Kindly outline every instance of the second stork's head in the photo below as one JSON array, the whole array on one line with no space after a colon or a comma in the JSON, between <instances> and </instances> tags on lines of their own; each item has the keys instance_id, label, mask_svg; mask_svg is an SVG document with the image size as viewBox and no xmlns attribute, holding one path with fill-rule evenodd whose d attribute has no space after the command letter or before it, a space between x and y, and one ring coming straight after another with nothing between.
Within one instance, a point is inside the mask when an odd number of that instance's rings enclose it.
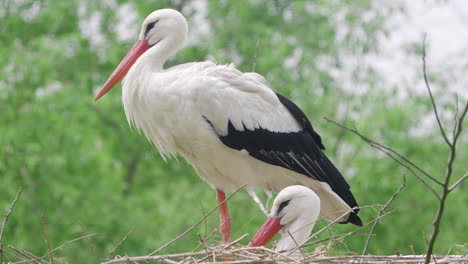
<instances>
[{"instance_id":1,"label":"second stork's head","mask_svg":"<svg viewBox=\"0 0 468 264\"><path fill-rule=\"evenodd\" d=\"M277 233L284 227L286 228L278 242L276 248L277 251L286 251L294 249L306 242L320 214L320 200L316 194L309 188L297 185L295 186L290 186L282 190L275 199L269 217L258 231L249 244L249 246L262 246L268 243L273 237Z\"/></svg>"}]
</instances>

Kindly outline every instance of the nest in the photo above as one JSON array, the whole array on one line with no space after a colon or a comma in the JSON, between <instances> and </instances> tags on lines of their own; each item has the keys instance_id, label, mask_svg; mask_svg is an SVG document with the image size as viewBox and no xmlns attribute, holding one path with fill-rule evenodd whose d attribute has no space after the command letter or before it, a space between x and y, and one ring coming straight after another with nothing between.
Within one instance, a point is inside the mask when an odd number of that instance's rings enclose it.
<instances>
[{"instance_id":1,"label":"nest","mask_svg":"<svg viewBox=\"0 0 468 264\"><path fill-rule=\"evenodd\" d=\"M121 257L117 257L114 259L101 264L134 263L148 263L148 262L188 264L196 263L201 264L209 263L242 264L279 263L294 263L298 264L307 263L365 263L380 264L403 263L425 263L425 255L389 255L385 256L365 255L338 255L335 253L333 257L332 255L314 252L308 253L304 253L299 256L292 256L286 253L276 252L270 249L263 247L252 248L243 246L233 246L229 247L219 246L200 251L175 254L156 255L150 256L131 257L127 256ZM441 264L442 263L468 263L468 256L464 255L456 255L438 256L434 255L431 259L431 263Z\"/></svg>"},{"instance_id":2,"label":"nest","mask_svg":"<svg viewBox=\"0 0 468 264\"><path fill-rule=\"evenodd\" d=\"M236 264L283 263L293 263L297 264L310 263L365 263L380 264L403 263L425 263L425 255L388 255L384 256L370 255L358 255L347 252L343 253L331 252L330 250L334 243L332 240L326 246L318 246L313 252L303 253L300 246L294 253L288 252L278 252L265 247L247 247L239 243L246 238L247 234L232 242L226 245L214 246L207 246L206 243L213 233L211 233L208 237L201 241L200 246L205 248L202 250L182 253L157 255L158 251L164 248L164 247L157 250L149 255L136 257L122 256L118 256L114 259L101 263L105 264L132 263L146 263L153 262L175 264L202 264L213 263ZM430 263L440 264L443 263L463 263L468 264L468 256L464 255L433 255Z\"/></svg>"}]
</instances>

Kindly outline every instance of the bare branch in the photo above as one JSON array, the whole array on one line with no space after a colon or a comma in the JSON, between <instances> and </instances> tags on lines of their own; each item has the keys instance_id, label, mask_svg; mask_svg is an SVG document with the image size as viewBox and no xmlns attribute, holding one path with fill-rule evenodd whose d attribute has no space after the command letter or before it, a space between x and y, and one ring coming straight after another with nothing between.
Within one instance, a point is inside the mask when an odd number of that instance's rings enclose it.
<instances>
[{"instance_id":1,"label":"bare branch","mask_svg":"<svg viewBox=\"0 0 468 264\"><path fill-rule=\"evenodd\" d=\"M450 192L452 191L457 187L467 178L468 178L468 173L467 173L464 175L451 186L448 190Z\"/></svg>"},{"instance_id":2,"label":"bare branch","mask_svg":"<svg viewBox=\"0 0 468 264\"><path fill-rule=\"evenodd\" d=\"M305 247L320 243L330 240L338 238L344 237L355 234L374 222L378 221L384 217L395 212L394 210L389 212L388 212L367 223L355 230L347 233L334 236L319 240L305 244L301 247Z\"/></svg>"},{"instance_id":3,"label":"bare branch","mask_svg":"<svg viewBox=\"0 0 468 264\"><path fill-rule=\"evenodd\" d=\"M96 253L90 239L89 238L88 236L86 239L88 243L90 250L94 257L97 264L99 263ZM80 221L79 224L81 228L84 235L86 235L87 232L84 226Z\"/></svg>"},{"instance_id":4,"label":"bare branch","mask_svg":"<svg viewBox=\"0 0 468 264\"><path fill-rule=\"evenodd\" d=\"M51 252L50 240L49 239L48 230L45 222L45 218L44 215L42 215L41 220L43 227L44 230L46 243L48 248L48 252L51 264L54 264L53 255Z\"/></svg>"},{"instance_id":5,"label":"bare branch","mask_svg":"<svg viewBox=\"0 0 468 264\"><path fill-rule=\"evenodd\" d=\"M452 133L452 138L455 138L455 133L456 135L457 128L459 124L458 123L459 106L459 100L458 95L455 95L455 107L454 120L454 127Z\"/></svg>"},{"instance_id":6,"label":"bare branch","mask_svg":"<svg viewBox=\"0 0 468 264\"><path fill-rule=\"evenodd\" d=\"M9 217L11 214L21 194L22 190L20 189L19 189L17 194L15 198L11 204L6 214L2 223L2 226L0 230L0 243L2 240L4 231L6 224L8 221Z\"/></svg>"},{"instance_id":7,"label":"bare branch","mask_svg":"<svg viewBox=\"0 0 468 264\"><path fill-rule=\"evenodd\" d=\"M427 34L424 34L422 50L423 71L423 75L426 86L427 89L432 103L434 113L439 127L442 135L445 141L449 147L453 147L449 140L445 132L439 117L436 104L428 81L426 69L426 42L425 44Z\"/></svg>"},{"instance_id":8,"label":"bare branch","mask_svg":"<svg viewBox=\"0 0 468 264\"><path fill-rule=\"evenodd\" d=\"M324 117L324 119L342 128L352 132L359 136L362 139L368 143L375 148L379 147L388 151L395 154L405 162L407 163L425 175L432 180L440 185L443 185L443 183L430 174L420 167L415 164L410 160L402 154L395 150L389 147L375 141L366 137L356 130L348 127L335 121L331 120L326 117Z\"/></svg>"},{"instance_id":9,"label":"bare branch","mask_svg":"<svg viewBox=\"0 0 468 264\"><path fill-rule=\"evenodd\" d=\"M60 249L64 246L71 243L75 242L82 239L97 235L97 233L92 233L94 234L90 234L79 237L66 242L55 248L45 255L40 258L45 258L50 254ZM17 262L20 263L26 263L24 262Z\"/></svg>"},{"instance_id":10,"label":"bare branch","mask_svg":"<svg viewBox=\"0 0 468 264\"><path fill-rule=\"evenodd\" d=\"M18 249L11 245L9 245L7 246L23 256L29 259L37 264L48 264L48 262L44 260L44 259L34 255L34 254L23 249Z\"/></svg>"},{"instance_id":11,"label":"bare branch","mask_svg":"<svg viewBox=\"0 0 468 264\"><path fill-rule=\"evenodd\" d=\"M366 137L356 130L348 127L335 121L329 119L325 117L324 119L342 128L352 132L357 135L373 147L379 150L384 153L402 166L409 170L413 175L425 185L428 189L432 191L437 198L440 199L440 195L436 192L432 186L422 178L409 166L398 159L389 152L397 152L388 147L374 141ZM423 171L422 169L411 162L410 164L419 171ZM438 180L431 176L430 178L438 182ZM401 157L397 153L396 156ZM426 176L428 175L430 174L426 174ZM439 183L442 184L442 182Z\"/></svg>"},{"instance_id":12,"label":"bare branch","mask_svg":"<svg viewBox=\"0 0 468 264\"><path fill-rule=\"evenodd\" d=\"M106 258L106 260L107 262L114 253L126 240L132 233L131 231L127 233L112 250L111 250Z\"/></svg>"},{"instance_id":13,"label":"bare branch","mask_svg":"<svg viewBox=\"0 0 468 264\"><path fill-rule=\"evenodd\" d=\"M3 235L6 225L15 205L19 198L21 194L21 188L20 188L15 198L11 204L6 214L2 223L2 226L0 230L0 264L3 263L4 263L3 254L3 245L2 241Z\"/></svg>"},{"instance_id":14,"label":"bare branch","mask_svg":"<svg viewBox=\"0 0 468 264\"><path fill-rule=\"evenodd\" d=\"M383 214L385 210L393 201L403 189L405 187L406 181L406 177L404 173L403 176L403 181L399 188L397 190L391 197L384 206L380 209L378 214L377 219ZM369 234L367 239L363 250L362 255L365 255L367 251L371 238L374 233L376 226L377 225L379 221L375 221L372 226Z\"/></svg>"},{"instance_id":15,"label":"bare branch","mask_svg":"<svg viewBox=\"0 0 468 264\"><path fill-rule=\"evenodd\" d=\"M443 191L440 199L439 200L439 207L435 218L433 222L433 232L431 236L429 241L428 246L426 253L425 264L429 264L433 255L433 251L435 244L437 238L440 231L440 226L446 203L446 199L453 187L455 188L464 180L465 176L463 176L451 187L449 187L450 181L453 171L453 164L455 160L456 154L456 148L458 140L462 130L462 125L465 117L468 111L468 99L461 115L458 120L455 124L453 141L448 143L450 148L449 158L448 159L446 171L443 184ZM423 41L423 50L425 45ZM425 74L425 68L423 68L424 72ZM442 126L441 128L442 132L443 132ZM432 100L432 94L431 97ZM437 114L437 112L434 113Z\"/></svg>"},{"instance_id":16,"label":"bare branch","mask_svg":"<svg viewBox=\"0 0 468 264\"><path fill-rule=\"evenodd\" d=\"M158 252L165 248L190 232L200 224L213 212L221 205L225 203L230 199L242 189L246 186L244 184L223 201L209 211L208 211L206 215L198 221L198 222L188 229L172 240L168 242L159 248L148 255L149 256L153 256Z\"/></svg>"}]
</instances>

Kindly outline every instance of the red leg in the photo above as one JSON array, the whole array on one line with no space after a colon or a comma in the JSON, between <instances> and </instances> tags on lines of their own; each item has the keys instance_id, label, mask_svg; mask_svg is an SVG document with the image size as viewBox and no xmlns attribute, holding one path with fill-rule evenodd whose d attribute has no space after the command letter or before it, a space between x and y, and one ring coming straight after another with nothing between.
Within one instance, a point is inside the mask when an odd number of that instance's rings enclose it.
<instances>
[{"instance_id":1,"label":"red leg","mask_svg":"<svg viewBox=\"0 0 468 264\"><path fill-rule=\"evenodd\" d=\"M222 205L221 203L226 200L226 197L224 192L218 189L217 190L217 195L218 203L220 204L219 208L220 212L220 231L223 237L225 243L228 243L230 238L230 231L231 225L230 218L228 210L227 204L225 201Z\"/></svg>"}]
</instances>

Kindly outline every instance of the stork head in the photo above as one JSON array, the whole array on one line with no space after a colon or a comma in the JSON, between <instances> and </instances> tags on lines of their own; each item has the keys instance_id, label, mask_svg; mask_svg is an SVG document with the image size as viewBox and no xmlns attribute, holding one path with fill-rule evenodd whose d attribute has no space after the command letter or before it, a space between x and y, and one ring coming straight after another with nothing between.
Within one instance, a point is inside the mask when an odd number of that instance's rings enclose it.
<instances>
[{"instance_id":1,"label":"stork head","mask_svg":"<svg viewBox=\"0 0 468 264\"><path fill-rule=\"evenodd\" d=\"M159 47L159 54L165 57L160 59L164 61L182 47L186 40L188 33L188 25L186 20L180 12L172 9L162 9L153 12L145 19L141 27L140 33L137 41L124 58L97 94L93 100L96 101L116 85L127 73L140 56L153 47Z\"/></svg>"},{"instance_id":2,"label":"stork head","mask_svg":"<svg viewBox=\"0 0 468 264\"><path fill-rule=\"evenodd\" d=\"M310 189L303 186L296 185L287 187L281 191L275 199L269 217L258 231L249 244L249 246L262 246L268 243L283 227L295 224L302 225L309 225L308 229L311 230L310 225L313 225L318 218L320 211L320 200L316 194Z\"/></svg>"},{"instance_id":3,"label":"stork head","mask_svg":"<svg viewBox=\"0 0 468 264\"><path fill-rule=\"evenodd\" d=\"M183 15L179 12L175 10L171 9L162 9L153 12L145 18L141 28L139 36L139 40L146 41L148 45L152 46L158 43L163 39L169 39L172 45L180 45L176 48L179 48L185 42L188 32L188 25L186 20Z\"/></svg>"}]
</instances>

